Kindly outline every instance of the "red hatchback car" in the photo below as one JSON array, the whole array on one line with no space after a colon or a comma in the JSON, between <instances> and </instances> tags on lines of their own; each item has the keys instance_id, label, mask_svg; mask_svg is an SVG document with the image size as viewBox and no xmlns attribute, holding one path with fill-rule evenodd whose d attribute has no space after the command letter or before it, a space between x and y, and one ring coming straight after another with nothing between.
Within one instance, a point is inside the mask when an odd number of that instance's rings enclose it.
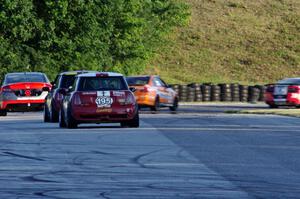
<instances>
[{"instance_id":1,"label":"red hatchback car","mask_svg":"<svg viewBox=\"0 0 300 199\"><path fill-rule=\"evenodd\" d=\"M60 127L75 128L82 123L121 123L121 127L139 127L139 121L138 106L132 92L129 88L122 74L115 73L103 72L99 72L97 73L89 73L77 75L72 87L66 91L60 112L59 123Z\"/></svg>"},{"instance_id":2,"label":"red hatchback car","mask_svg":"<svg viewBox=\"0 0 300 199\"><path fill-rule=\"evenodd\" d=\"M6 116L8 111L25 111L38 109L42 109L44 105L45 99L48 93L51 88L51 85L46 75L42 73L32 72L24 72L20 73L10 73L6 74L4 80L0 89L0 116Z\"/></svg>"},{"instance_id":3,"label":"red hatchback car","mask_svg":"<svg viewBox=\"0 0 300 199\"><path fill-rule=\"evenodd\" d=\"M296 106L298 109L300 106L300 78L287 78L277 82L276 84L272 84L268 85L265 94L265 103L269 105L270 108L276 108L279 106Z\"/></svg>"}]
</instances>

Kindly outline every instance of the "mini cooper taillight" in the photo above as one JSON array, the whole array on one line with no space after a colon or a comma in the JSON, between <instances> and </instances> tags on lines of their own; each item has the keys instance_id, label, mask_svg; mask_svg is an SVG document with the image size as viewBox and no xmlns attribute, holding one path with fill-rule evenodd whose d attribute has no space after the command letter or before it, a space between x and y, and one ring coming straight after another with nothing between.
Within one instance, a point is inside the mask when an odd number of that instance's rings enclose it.
<instances>
[{"instance_id":1,"label":"mini cooper taillight","mask_svg":"<svg viewBox=\"0 0 300 199\"><path fill-rule=\"evenodd\" d=\"M75 93L73 97L73 104L76 105L81 105L82 104L80 96L78 93Z\"/></svg>"},{"instance_id":2,"label":"mini cooper taillight","mask_svg":"<svg viewBox=\"0 0 300 199\"><path fill-rule=\"evenodd\" d=\"M131 93L127 93L125 101L125 105L128 105L136 103L135 102L135 98Z\"/></svg>"},{"instance_id":3,"label":"mini cooper taillight","mask_svg":"<svg viewBox=\"0 0 300 199\"><path fill-rule=\"evenodd\" d=\"M118 98L117 102L118 101L121 105L131 105L135 103L135 98L131 93L127 93L125 99L123 98Z\"/></svg>"}]
</instances>

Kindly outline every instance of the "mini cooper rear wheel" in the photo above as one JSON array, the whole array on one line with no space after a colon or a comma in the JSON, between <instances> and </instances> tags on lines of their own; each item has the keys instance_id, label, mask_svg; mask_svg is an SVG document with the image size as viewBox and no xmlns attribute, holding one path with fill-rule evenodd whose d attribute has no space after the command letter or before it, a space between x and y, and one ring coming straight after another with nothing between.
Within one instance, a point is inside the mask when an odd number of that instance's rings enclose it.
<instances>
[{"instance_id":1,"label":"mini cooper rear wheel","mask_svg":"<svg viewBox=\"0 0 300 199\"><path fill-rule=\"evenodd\" d=\"M64 128L66 127L65 119L63 110L60 110L59 115L59 127Z\"/></svg>"},{"instance_id":2,"label":"mini cooper rear wheel","mask_svg":"<svg viewBox=\"0 0 300 199\"><path fill-rule=\"evenodd\" d=\"M66 127L72 129L77 128L78 126L78 125L77 121L73 118L71 114L71 110L69 109L68 108L67 116L65 118Z\"/></svg>"},{"instance_id":3,"label":"mini cooper rear wheel","mask_svg":"<svg viewBox=\"0 0 300 199\"><path fill-rule=\"evenodd\" d=\"M0 110L0 116L7 116L7 111L5 110Z\"/></svg>"},{"instance_id":4,"label":"mini cooper rear wheel","mask_svg":"<svg viewBox=\"0 0 300 199\"><path fill-rule=\"evenodd\" d=\"M139 113L137 112L133 119L125 122L121 122L121 127L122 127L138 128L139 126Z\"/></svg>"}]
</instances>

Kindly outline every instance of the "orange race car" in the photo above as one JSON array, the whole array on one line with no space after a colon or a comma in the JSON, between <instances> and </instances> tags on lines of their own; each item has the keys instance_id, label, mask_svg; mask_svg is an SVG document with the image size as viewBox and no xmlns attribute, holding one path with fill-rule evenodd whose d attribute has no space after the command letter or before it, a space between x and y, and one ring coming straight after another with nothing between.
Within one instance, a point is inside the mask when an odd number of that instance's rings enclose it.
<instances>
[{"instance_id":1,"label":"orange race car","mask_svg":"<svg viewBox=\"0 0 300 199\"><path fill-rule=\"evenodd\" d=\"M176 111L178 107L178 97L177 93L158 76L150 75L152 76L130 76L126 78L128 85L136 89L134 93L138 104L141 107L150 107L152 111L157 111L161 107L169 107L171 111Z\"/></svg>"}]
</instances>

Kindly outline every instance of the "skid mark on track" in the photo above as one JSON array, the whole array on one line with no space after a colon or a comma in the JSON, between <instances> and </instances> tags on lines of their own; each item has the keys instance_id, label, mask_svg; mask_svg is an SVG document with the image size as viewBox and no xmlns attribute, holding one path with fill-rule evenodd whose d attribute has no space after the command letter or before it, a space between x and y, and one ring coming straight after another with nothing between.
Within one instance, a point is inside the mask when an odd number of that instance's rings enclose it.
<instances>
[{"instance_id":1,"label":"skid mark on track","mask_svg":"<svg viewBox=\"0 0 300 199\"><path fill-rule=\"evenodd\" d=\"M40 179L33 175L33 176L22 177L21 179L25 180L24 181L32 182L36 182L51 183L59 183L61 182L50 180L48 180Z\"/></svg>"},{"instance_id":2,"label":"skid mark on track","mask_svg":"<svg viewBox=\"0 0 300 199\"><path fill-rule=\"evenodd\" d=\"M105 199L112 199L107 195L111 194L107 192L103 192L98 195Z\"/></svg>"},{"instance_id":3,"label":"skid mark on track","mask_svg":"<svg viewBox=\"0 0 300 199\"><path fill-rule=\"evenodd\" d=\"M102 155L113 156L121 155L122 154L113 153L98 151L93 150L89 152L92 152L90 153Z\"/></svg>"},{"instance_id":4,"label":"skid mark on track","mask_svg":"<svg viewBox=\"0 0 300 199\"><path fill-rule=\"evenodd\" d=\"M130 162L138 165L142 168L145 168L158 169L154 167L148 166L145 164L141 162L141 159L145 157L153 154L159 152L161 152L167 149L159 149L157 150L156 150L145 153L138 155L130 159Z\"/></svg>"},{"instance_id":5,"label":"skid mark on track","mask_svg":"<svg viewBox=\"0 0 300 199\"><path fill-rule=\"evenodd\" d=\"M43 159L30 156L23 155L11 152L3 152L3 153L13 157L15 157L27 159L39 161L46 161Z\"/></svg>"},{"instance_id":6,"label":"skid mark on track","mask_svg":"<svg viewBox=\"0 0 300 199\"><path fill-rule=\"evenodd\" d=\"M52 196L51 197L51 192L57 192L66 191L61 189L60 189L58 190L48 190L37 192L34 193L35 196L39 196L44 197L55 199L68 199L64 197Z\"/></svg>"}]
</instances>

